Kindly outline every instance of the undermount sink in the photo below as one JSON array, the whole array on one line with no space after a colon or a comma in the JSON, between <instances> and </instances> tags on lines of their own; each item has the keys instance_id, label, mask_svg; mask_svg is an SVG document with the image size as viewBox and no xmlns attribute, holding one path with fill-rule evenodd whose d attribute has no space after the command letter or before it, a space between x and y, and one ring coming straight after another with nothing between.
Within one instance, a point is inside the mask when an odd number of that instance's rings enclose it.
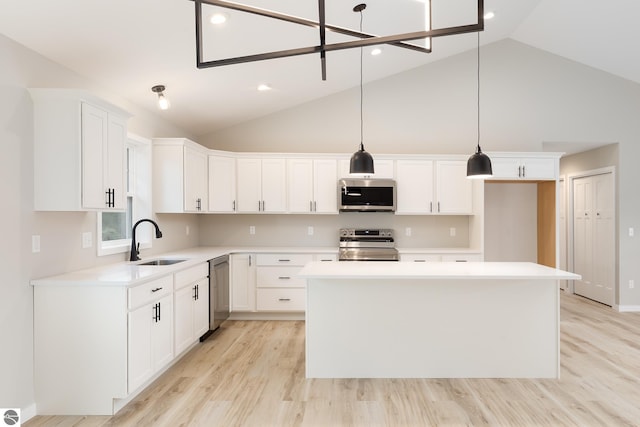
<instances>
[{"instance_id":1,"label":"undermount sink","mask_svg":"<svg viewBox=\"0 0 640 427\"><path fill-rule=\"evenodd\" d=\"M143 266L157 266L170 265L186 261L186 259L156 259L154 260L146 261L138 264L138 265Z\"/></svg>"}]
</instances>

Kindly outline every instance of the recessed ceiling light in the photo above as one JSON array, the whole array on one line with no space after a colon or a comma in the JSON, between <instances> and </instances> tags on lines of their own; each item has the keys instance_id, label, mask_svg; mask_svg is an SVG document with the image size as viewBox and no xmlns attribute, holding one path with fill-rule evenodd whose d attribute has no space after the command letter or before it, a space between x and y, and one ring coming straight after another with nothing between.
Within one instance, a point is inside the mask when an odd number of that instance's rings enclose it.
<instances>
[{"instance_id":1,"label":"recessed ceiling light","mask_svg":"<svg viewBox=\"0 0 640 427\"><path fill-rule=\"evenodd\" d=\"M260 91L268 91L272 89L270 85L266 84L259 84L257 88L259 92Z\"/></svg>"},{"instance_id":2,"label":"recessed ceiling light","mask_svg":"<svg viewBox=\"0 0 640 427\"><path fill-rule=\"evenodd\" d=\"M484 14L484 19L490 19L494 18L495 15L493 11L489 11Z\"/></svg>"},{"instance_id":3,"label":"recessed ceiling light","mask_svg":"<svg viewBox=\"0 0 640 427\"><path fill-rule=\"evenodd\" d=\"M382 49L378 47L374 47L371 51L371 55L374 56L380 55L382 53Z\"/></svg>"},{"instance_id":4,"label":"recessed ceiling light","mask_svg":"<svg viewBox=\"0 0 640 427\"><path fill-rule=\"evenodd\" d=\"M225 23L227 19L226 15L222 13L213 13L210 18L210 22L215 25L219 25Z\"/></svg>"}]
</instances>

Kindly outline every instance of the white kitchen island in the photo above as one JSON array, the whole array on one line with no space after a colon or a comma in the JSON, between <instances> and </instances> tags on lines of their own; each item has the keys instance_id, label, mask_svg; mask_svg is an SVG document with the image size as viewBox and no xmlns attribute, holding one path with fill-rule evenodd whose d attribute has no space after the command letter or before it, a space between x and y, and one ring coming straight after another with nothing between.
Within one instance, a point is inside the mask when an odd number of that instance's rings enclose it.
<instances>
[{"instance_id":1,"label":"white kitchen island","mask_svg":"<svg viewBox=\"0 0 640 427\"><path fill-rule=\"evenodd\" d=\"M559 336L559 280L577 280L579 275L531 263L486 263L332 262L314 262L306 265L300 274L307 282L306 337L306 377L311 378L558 378L560 359Z\"/></svg>"}]
</instances>

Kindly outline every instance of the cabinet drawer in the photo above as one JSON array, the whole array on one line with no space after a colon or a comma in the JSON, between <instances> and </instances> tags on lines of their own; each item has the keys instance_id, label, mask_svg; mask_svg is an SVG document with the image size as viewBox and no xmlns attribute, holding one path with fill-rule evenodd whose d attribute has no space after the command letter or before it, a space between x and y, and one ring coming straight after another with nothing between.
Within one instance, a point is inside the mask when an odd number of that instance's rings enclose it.
<instances>
[{"instance_id":1,"label":"cabinet drawer","mask_svg":"<svg viewBox=\"0 0 640 427\"><path fill-rule=\"evenodd\" d=\"M257 289L257 311L305 311L306 307L306 289Z\"/></svg>"},{"instance_id":2,"label":"cabinet drawer","mask_svg":"<svg viewBox=\"0 0 640 427\"><path fill-rule=\"evenodd\" d=\"M337 261L339 256L335 253L328 253L326 254L316 254L313 256L313 260L316 261L321 261L325 262L332 261Z\"/></svg>"},{"instance_id":3,"label":"cabinet drawer","mask_svg":"<svg viewBox=\"0 0 640 427\"><path fill-rule=\"evenodd\" d=\"M303 266L307 263L313 261L313 256L310 254L258 254L256 262L258 266L263 265L267 266L290 265L299 266Z\"/></svg>"},{"instance_id":4,"label":"cabinet drawer","mask_svg":"<svg viewBox=\"0 0 640 427\"><path fill-rule=\"evenodd\" d=\"M207 276L208 278L209 270L208 263L203 263L198 265L182 271L175 273L175 288L179 289Z\"/></svg>"},{"instance_id":5,"label":"cabinet drawer","mask_svg":"<svg viewBox=\"0 0 640 427\"><path fill-rule=\"evenodd\" d=\"M446 255L442 255L442 262L478 262L482 261L480 254L448 254Z\"/></svg>"},{"instance_id":6,"label":"cabinet drawer","mask_svg":"<svg viewBox=\"0 0 640 427\"><path fill-rule=\"evenodd\" d=\"M402 254L400 258L402 262L441 262L441 255L437 254Z\"/></svg>"},{"instance_id":7,"label":"cabinet drawer","mask_svg":"<svg viewBox=\"0 0 640 427\"><path fill-rule=\"evenodd\" d=\"M257 267L257 287L306 287L306 279L296 277L301 269L299 266L293 267L278 267L273 266L269 267Z\"/></svg>"},{"instance_id":8,"label":"cabinet drawer","mask_svg":"<svg viewBox=\"0 0 640 427\"><path fill-rule=\"evenodd\" d=\"M129 311L133 309L158 299L173 292L173 274L165 277L133 287L128 289L128 305Z\"/></svg>"}]
</instances>

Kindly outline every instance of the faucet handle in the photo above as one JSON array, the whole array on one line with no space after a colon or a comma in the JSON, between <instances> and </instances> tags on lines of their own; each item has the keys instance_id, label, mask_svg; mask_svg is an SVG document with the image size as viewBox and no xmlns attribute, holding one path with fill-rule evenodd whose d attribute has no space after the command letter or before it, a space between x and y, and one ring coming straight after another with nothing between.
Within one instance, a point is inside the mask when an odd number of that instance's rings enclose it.
<instances>
[{"instance_id":1,"label":"faucet handle","mask_svg":"<svg viewBox=\"0 0 640 427\"><path fill-rule=\"evenodd\" d=\"M139 254L139 249L140 243L137 243L136 248L136 253Z\"/></svg>"}]
</instances>

